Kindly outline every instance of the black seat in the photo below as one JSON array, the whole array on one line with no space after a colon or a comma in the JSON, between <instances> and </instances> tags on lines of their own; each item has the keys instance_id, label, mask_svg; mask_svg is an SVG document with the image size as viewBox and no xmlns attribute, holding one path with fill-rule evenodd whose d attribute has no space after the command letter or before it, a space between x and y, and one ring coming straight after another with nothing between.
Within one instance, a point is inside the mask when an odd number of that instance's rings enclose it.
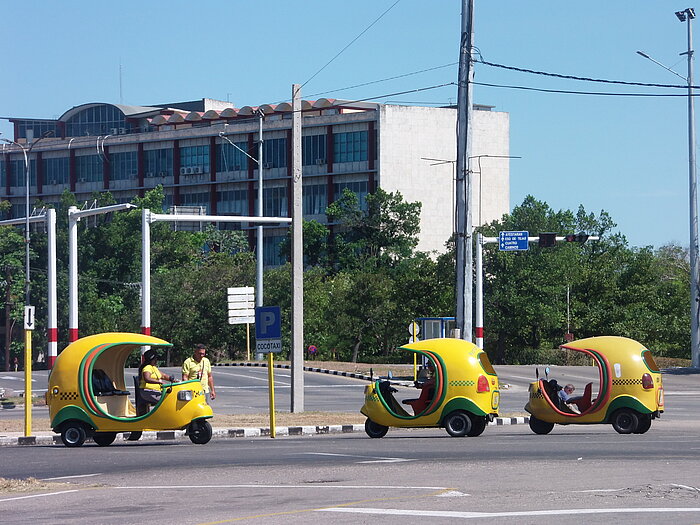
<instances>
[{"instance_id":1,"label":"black seat","mask_svg":"<svg viewBox=\"0 0 700 525\"><path fill-rule=\"evenodd\" d=\"M119 390L115 388L114 383L104 371L100 369L94 369L92 373L92 380L93 394L101 396L124 395L129 395L128 391Z\"/></svg>"}]
</instances>

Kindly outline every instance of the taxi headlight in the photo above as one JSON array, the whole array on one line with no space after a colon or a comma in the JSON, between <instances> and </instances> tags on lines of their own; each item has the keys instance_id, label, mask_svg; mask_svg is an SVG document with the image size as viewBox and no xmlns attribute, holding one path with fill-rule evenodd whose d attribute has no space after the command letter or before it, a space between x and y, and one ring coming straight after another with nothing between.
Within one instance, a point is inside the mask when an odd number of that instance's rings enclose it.
<instances>
[{"instance_id":1,"label":"taxi headlight","mask_svg":"<svg viewBox=\"0 0 700 525\"><path fill-rule=\"evenodd\" d=\"M177 399L180 401L191 401L193 398L193 394L192 390L180 390L177 395Z\"/></svg>"}]
</instances>

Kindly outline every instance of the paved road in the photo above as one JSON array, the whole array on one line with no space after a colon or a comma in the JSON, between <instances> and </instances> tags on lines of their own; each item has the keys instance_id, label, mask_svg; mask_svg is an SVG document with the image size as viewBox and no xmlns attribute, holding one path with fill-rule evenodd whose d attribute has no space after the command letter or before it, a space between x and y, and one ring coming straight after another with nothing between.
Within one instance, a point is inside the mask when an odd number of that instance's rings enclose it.
<instances>
[{"instance_id":1,"label":"paved road","mask_svg":"<svg viewBox=\"0 0 700 525\"><path fill-rule=\"evenodd\" d=\"M214 371L218 395L213 404L214 412L222 414L264 413L268 410L267 379L267 369L263 367L216 367ZM362 380L305 371L305 411L357 412L363 403L363 390L367 382ZM684 370L677 374L671 372L663 374L667 408L663 417L671 419L696 418L700 404L700 373ZM502 389L500 415L524 414L528 385L535 377L535 366L508 366L495 366L501 384L509 387ZM571 382L581 391L588 381L597 381L596 367L552 367L549 375L563 384ZM291 371L284 369L275 369L275 393L277 411L290 411ZM23 391L23 372L0 372L0 388L10 388L17 391ZM42 395L46 388L48 371L37 371L33 376L33 391ZM23 410L0 410L0 418L23 418ZM415 397L416 390L412 388L400 388L399 399ZM34 407L33 417L47 418L49 410L45 407ZM127 369L126 378L136 374L135 370ZM177 368L163 368L169 373L177 373ZM544 367L539 366L540 373L544 374Z\"/></svg>"},{"instance_id":2,"label":"paved road","mask_svg":"<svg viewBox=\"0 0 700 525\"><path fill-rule=\"evenodd\" d=\"M0 450L0 476L49 478L72 483L40 496L22 499L22 495L0 494L0 512L4 522L18 524L50 520L57 524L123 524L156 521L176 524L244 522L270 524L332 521L339 524L384 522L389 523L540 523L660 523L687 524L700 522L700 448L697 423L658 421L646 435L618 436L609 426L558 427L548 436L533 435L526 426L491 427L479 438L449 438L442 430L394 430L378 441L359 434L269 439L214 440L204 447L183 443L120 443L104 449L90 444L74 450L61 447L7 447Z\"/></svg>"}]
</instances>

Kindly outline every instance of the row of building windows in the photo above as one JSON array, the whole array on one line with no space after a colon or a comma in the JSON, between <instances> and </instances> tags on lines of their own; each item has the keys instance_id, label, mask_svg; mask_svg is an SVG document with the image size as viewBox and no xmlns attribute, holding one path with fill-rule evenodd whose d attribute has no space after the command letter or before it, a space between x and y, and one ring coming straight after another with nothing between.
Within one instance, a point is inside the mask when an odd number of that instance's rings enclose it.
<instances>
[{"instance_id":1,"label":"row of building windows","mask_svg":"<svg viewBox=\"0 0 700 525\"><path fill-rule=\"evenodd\" d=\"M366 161L368 157L368 131L333 133L335 162L349 162ZM248 146L246 142L235 143L235 147L227 143L216 145L216 172L247 170L249 159L245 152ZM180 147L180 165L183 173L210 173L210 149L208 145ZM173 172L173 149L158 149L144 151L145 174L146 178L172 176ZM110 180L121 180L136 179L138 171L138 157L136 151L109 154ZM327 162L326 135L313 135L303 137L302 157L304 165L324 164ZM77 179L81 182L97 182L103 180L103 157L99 155L76 156ZM282 138L265 140L263 147L264 168L287 168L287 138ZM43 159L44 179L46 184L67 184L69 179L69 157ZM11 160L11 175L10 186L23 186L25 182L24 175L25 169L23 160ZM7 170L4 161L0 161L0 187L5 187ZM31 160L30 173L32 186L36 184L36 169L35 160ZM256 158L257 152L251 156Z\"/></svg>"}]
</instances>

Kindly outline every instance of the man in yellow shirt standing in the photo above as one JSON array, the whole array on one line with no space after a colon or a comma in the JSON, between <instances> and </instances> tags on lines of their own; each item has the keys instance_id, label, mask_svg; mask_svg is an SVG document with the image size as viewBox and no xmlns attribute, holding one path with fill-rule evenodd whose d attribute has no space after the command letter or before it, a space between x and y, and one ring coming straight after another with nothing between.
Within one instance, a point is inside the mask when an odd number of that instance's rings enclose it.
<instances>
[{"instance_id":1,"label":"man in yellow shirt standing","mask_svg":"<svg viewBox=\"0 0 700 525\"><path fill-rule=\"evenodd\" d=\"M204 391L207 395L208 399L212 400L216 398L214 383L211 368L211 363L206 356L206 347L202 344L196 344L193 356L186 359L183 364L182 369L182 381L198 379L200 382Z\"/></svg>"}]
</instances>

